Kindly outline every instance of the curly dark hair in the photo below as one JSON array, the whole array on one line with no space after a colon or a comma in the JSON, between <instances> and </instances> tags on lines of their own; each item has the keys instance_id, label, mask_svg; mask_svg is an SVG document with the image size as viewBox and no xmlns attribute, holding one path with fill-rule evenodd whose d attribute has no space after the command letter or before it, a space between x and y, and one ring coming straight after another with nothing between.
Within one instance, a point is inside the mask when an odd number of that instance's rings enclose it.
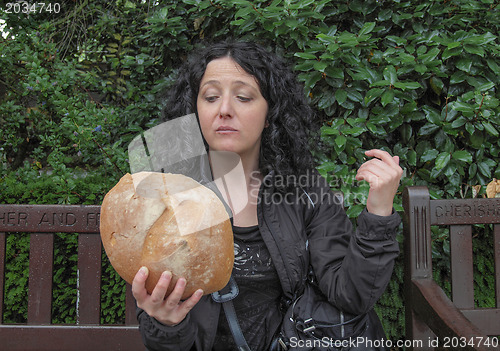
<instances>
[{"instance_id":1,"label":"curly dark hair","mask_svg":"<svg viewBox=\"0 0 500 351\"><path fill-rule=\"evenodd\" d=\"M179 71L179 75L174 85L168 93L168 101L163 111L163 119L166 120L197 112L197 98L200 84L208 63L215 59L226 57L230 57L248 73L257 79L261 92L268 104L268 110L267 121L269 125L262 133L259 164L259 169L264 176L273 170L275 174L286 176L291 175L299 176L315 168L311 148L317 145L318 124L314 113L305 96L303 86L299 84L294 73L282 58L254 42L240 42L231 40L209 45L204 49L191 55Z\"/></svg>"}]
</instances>

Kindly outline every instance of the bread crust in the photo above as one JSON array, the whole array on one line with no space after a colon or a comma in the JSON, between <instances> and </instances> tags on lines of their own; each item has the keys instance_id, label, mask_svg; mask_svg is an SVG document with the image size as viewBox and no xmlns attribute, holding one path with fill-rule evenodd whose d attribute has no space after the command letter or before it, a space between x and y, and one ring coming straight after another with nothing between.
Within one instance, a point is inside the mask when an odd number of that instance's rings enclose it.
<instances>
[{"instance_id":1,"label":"bread crust","mask_svg":"<svg viewBox=\"0 0 500 351\"><path fill-rule=\"evenodd\" d=\"M171 271L173 276L167 294L171 293L179 277L184 277L187 282L183 298L187 298L200 288L207 294L220 290L226 285L230 277L234 260L233 234L229 217L222 202L213 191L184 175L149 172L142 172L131 175L127 173L106 195L101 206L100 225L101 238L107 255L112 265L119 275L130 284L138 270L143 266L149 267L149 274L146 284L147 291L151 293L163 271Z\"/></svg>"}]
</instances>

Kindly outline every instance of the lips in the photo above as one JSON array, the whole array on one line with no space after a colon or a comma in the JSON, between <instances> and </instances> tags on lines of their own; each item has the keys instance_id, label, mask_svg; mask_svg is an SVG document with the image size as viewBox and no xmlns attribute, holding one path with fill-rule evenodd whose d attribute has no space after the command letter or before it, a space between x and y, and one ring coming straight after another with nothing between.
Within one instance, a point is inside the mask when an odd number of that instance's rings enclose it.
<instances>
[{"instance_id":1,"label":"lips","mask_svg":"<svg viewBox=\"0 0 500 351\"><path fill-rule=\"evenodd\" d=\"M237 131L237 130L231 127L227 126L221 126L216 129L217 132L233 132Z\"/></svg>"}]
</instances>

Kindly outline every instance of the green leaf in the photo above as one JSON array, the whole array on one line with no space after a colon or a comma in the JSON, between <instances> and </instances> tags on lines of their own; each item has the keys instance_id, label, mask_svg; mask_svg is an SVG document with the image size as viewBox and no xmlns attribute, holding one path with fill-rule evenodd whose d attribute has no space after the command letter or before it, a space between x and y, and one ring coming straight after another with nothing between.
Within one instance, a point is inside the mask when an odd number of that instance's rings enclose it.
<instances>
[{"instance_id":1,"label":"green leaf","mask_svg":"<svg viewBox=\"0 0 500 351\"><path fill-rule=\"evenodd\" d=\"M483 84L482 84L477 87L476 86L476 90L481 92L490 90L491 89L495 87L495 84L492 82L487 82Z\"/></svg>"},{"instance_id":2,"label":"green leaf","mask_svg":"<svg viewBox=\"0 0 500 351\"><path fill-rule=\"evenodd\" d=\"M451 123L451 127L455 129L460 127L464 125L467 121L465 117L461 116L455 120Z\"/></svg>"},{"instance_id":3,"label":"green leaf","mask_svg":"<svg viewBox=\"0 0 500 351\"><path fill-rule=\"evenodd\" d=\"M465 124L465 128L467 132L471 135L474 133L475 129L474 125L472 123L468 122Z\"/></svg>"},{"instance_id":4,"label":"green leaf","mask_svg":"<svg viewBox=\"0 0 500 351\"><path fill-rule=\"evenodd\" d=\"M439 127L441 126L430 123L428 123L419 129L418 135L423 136L428 135L433 133L437 130L441 128Z\"/></svg>"},{"instance_id":5,"label":"green leaf","mask_svg":"<svg viewBox=\"0 0 500 351\"><path fill-rule=\"evenodd\" d=\"M440 52L440 49L438 48L433 48L426 53L422 55L419 56L420 61L425 64L427 63L431 63L437 56Z\"/></svg>"},{"instance_id":6,"label":"green leaf","mask_svg":"<svg viewBox=\"0 0 500 351\"><path fill-rule=\"evenodd\" d=\"M389 80L379 80L381 81L377 81L371 84L370 87L385 86L390 86L391 84Z\"/></svg>"},{"instance_id":7,"label":"green leaf","mask_svg":"<svg viewBox=\"0 0 500 351\"><path fill-rule=\"evenodd\" d=\"M355 34L347 32L343 32L338 38L338 40L342 47L346 48L351 47L353 47L359 44L359 42L357 37Z\"/></svg>"},{"instance_id":8,"label":"green leaf","mask_svg":"<svg viewBox=\"0 0 500 351\"><path fill-rule=\"evenodd\" d=\"M343 149L345 146L347 139L344 135L340 135L336 137L335 142L338 147Z\"/></svg>"},{"instance_id":9,"label":"green leaf","mask_svg":"<svg viewBox=\"0 0 500 351\"><path fill-rule=\"evenodd\" d=\"M328 108L334 104L335 100L335 98L333 94L329 93L324 93L323 95L318 102L318 106L320 109L324 109Z\"/></svg>"},{"instance_id":10,"label":"green leaf","mask_svg":"<svg viewBox=\"0 0 500 351\"><path fill-rule=\"evenodd\" d=\"M475 45L469 45L465 44L464 47L465 51L469 52L469 53L481 56L484 56L485 52L483 48L481 46Z\"/></svg>"},{"instance_id":11,"label":"green leaf","mask_svg":"<svg viewBox=\"0 0 500 351\"><path fill-rule=\"evenodd\" d=\"M467 57L459 60L456 65L457 68L465 72L470 72L472 65L472 59L468 57Z\"/></svg>"},{"instance_id":12,"label":"green leaf","mask_svg":"<svg viewBox=\"0 0 500 351\"><path fill-rule=\"evenodd\" d=\"M446 167L448 164L451 158L451 157L450 153L446 152L443 152L438 155L436 159L435 168L438 170L440 170Z\"/></svg>"},{"instance_id":13,"label":"green leaf","mask_svg":"<svg viewBox=\"0 0 500 351\"><path fill-rule=\"evenodd\" d=\"M357 204L359 205L355 205L349 206L350 207L346 210L346 214L347 214L349 218L355 218L359 216L364 209L364 208L366 206L362 205Z\"/></svg>"},{"instance_id":14,"label":"green leaf","mask_svg":"<svg viewBox=\"0 0 500 351\"><path fill-rule=\"evenodd\" d=\"M436 158L440 151L433 149L430 150L426 150L420 158L420 160L423 162L427 162L436 159Z\"/></svg>"},{"instance_id":15,"label":"green leaf","mask_svg":"<svg viewBox=\"0 0 500 351\"><path fill-rule=\"evenodd\" d=\"M416 161L417 155L415 151L413 150L409 150L406 155L408 162L411 166L416 166Z\"/></svg>"},{"instance_id":16,"label":"green leaf","mask_svg":"<svg viewBox=\"0 0 500 351\"><path fill-rule=\"evenodd\" d=\"M472 157L471 153L465 150L458 150L460 151L456 151L452 154L452 158L456 160L459 160L464 162L471 163L472 161Z\"/></svg>"},{"instance_id":17,"label":"green leaf","mask_svg":"<svg viewBox=\"0 0 500 351\"><path fill-rule=\"evenodd\" d=\"M437 95L441 95L444 85L443 81L440 78L436 77L432 77L430 80L430 85L432 89Z\"/></svg>"},{"instance_id":18,"label":"green leaf","mask_svg":"<svg viewBox=\"0 0 500 351\"><path fill-rule=\"evenodd\" d=\"M334 67L330 66L326 67L324 71L327 76L332 78L343 79L344 79L344 71L342 68Z\"/></svg>"},{"instance_id":19,"label":"green leaf","mask_svg":"<svg viewBox=\"0 0 500 351\"><path fill-rule=\"evenodd\" d=\"M487 162L484 162L484 161L477 164L479 172L484 176L488 178L492 177L491 176L491 169Z\"/></svg>"},{"instance_id":20,"label":"green leaf","mask_svg":"<svg viewBox=\"0 0 500 351\"><path fill-rule=\"evenodd\" d=\"M482 122L482 126L483 125L485 130L490 134L496 137L500 136L499 135L499 133L493 125L489 122Z\"/></svg>"},{"instance_id":21,"label":"green leaf","mask_svg":"<svg viewBox=\"0 0 500 351\"><path fill-rule=\"evenodd\" d=\"M363 101L363 97L359 91L352 89L348 89L347 91L347 95L350 100L356 102L361 102Z\"/></svg>"},{"instance_id":22,"label":"green leaf","mask_svg":"<svg viewBox=\"0 0 500 351\"><path fill-rule=\"evenodd\" d=\"M457 84L462 82L465 81L466 77L466 74L462 71L455 71L457 72L453 73L450 79L450 84Z\"/></svg>"},{"instance_id":23,"label":"green leaf","mask_svg":"<svg viewBox=\"0 0 500 351\"><path fill-rule=\"evenodd\" d=\"M314 69L315 69L320 72L324 72L325 68L329 65L327 62L323 61L317 61L314 65Z\"/></svg>"},{"instance_id":24,"label":"green leaf","mask_svg":"<svg viewBox=\"0 0 500 351\"><path fill-rule=\"evenodd\" d=\"M425 73L427 70L428 69L426 65L422 64L418 64L414 66L416 67L414 68L416 72L421 73Z\"/></svg>"},{"instance_id":25,"label":"green leaf","mask_svg":"<svg viewBox=\"0 0 500 351\"><path fill-rule=\"evenodd\" d=\"M322 136L323 135L339 135L339 131L337 127L323 126L321 129Z\"/></svg>"},{"instance_id":26,"label":"green leaf","mask_svg":"<svg viewBox=\"0 0 500 351\"><path fill-rule=\"evenodd\" d=\"M313 60L317 59L316 55L312 53L304 52L296 52L294 55L294 56L305 59Z\"/></svg>"},{"instance_id":27,"label":"green leaf","mask_svg":"<svg viewBox=\"0 0 500 351\"><path fill-rule=\"evenodd\" d=\"M474 112L474 108L469 104L462 102L454 102L451 107L457 111L463 112L470 113Z\"/></svg>"},{"instance_id":28,"label":"green leaf","mask_svg":"<svg viewBox=\"0 0 500 351\"><path fill-rule=\"evenodd\" d=\"M397 79L397 74L396 70L394 66L390 65L385 68L383 72L383 77L384 75L385 80L389 81L391 85L393 85L397 82L398 78Z\"/></svg>"},{"instance_id":29,"label":"green leaf","mask_svg":"<svg viewBox=\"0 0 500 351\"><path fill-rule=\"evenodd\" d=\"M397 88L404 90L408 89L413 90L418 89L423 87L417 82L397 82L393 85Z\"/></svg>"},{"instance_id":30,"label":"green leaf","mask_svg":"<svg viewBox=\"0 0 500 351\"><path fill-rule=\"evenodd\" d=\"M394 98L394 90L392 89L387 89L383 94L381 98L381 102L384 107L388 104L392 102Z\"/></svg>"},{"instance_id":31,"label":"green leaf","mask_svg":"<svg viewBox=\"0 0 500 351\"><path fill-rule=\"evenodd\" d=\"M295 70L304 71L308 71L314 68L314 64L318 61L314 60L306 60L301 63L299 63L295 66Z\"/></svg>"},{"instance_id":32,"label":"green leaf","mask_svg":"<svg viewBox=\"0 0 500 351\"><path fill-rule=\"evenodd\" d=\"M342 89L337 89L335 93L335 97L337 101L339 104L343 104L347 99L347 93L346 91Z\"/></svg>"},{"instance_id":33,"label":"green leaf","mask_svg":"<svg viewBox=\"0 0 500 351\"><path fill-rule=\"evenodd\" d=\"M472 178L476 175L478 167L476 163L472 163L469 167L469 177Z\"/></svg>"},{"instance_id":34,"label":"green leaf","mask_svg":"<svg viewBox=\"0 0 500 351\"><path fill-rule=\"evenodd\" d=\"M368 22L363 25L363 26L360 30L358 34L358 36L361 36L370 33L375 27L375 22Z\"/></svg>"},{"instance_id":35,"label":"green leaf","mask_svg":"<svg viewBox=\"0 0 500 351\"><path fill-rule=\"evenodd\" d=\"M457 47L451 49L449 48L445 49L442 55L441 56L443 60L446 60L453 56L457 56L463 53L462 47Z\"/></svg>"},{"instance_id":36,"label":"green leaf","mask_svg":"<svg viewBox=\"0 0 500 351\"><path fill-rule=\"evenodd\" d=\"M383 94L384 90L379 88L372 88L374 89L370 89L367 93L364 100L365 104L368 105L376 99L381 95Z\"/></svg>"},{"instance_id":37,"label":"green leaf","mask_svg":"<svg viewBox=\"0 0 500 351\"><path fill-rule=\"evenodd\" d=\"M489 58L486 60L489 68L493 71L496 76L500 75L500 67L498 63L493 58Z\"/></svg>"}]
</instances>

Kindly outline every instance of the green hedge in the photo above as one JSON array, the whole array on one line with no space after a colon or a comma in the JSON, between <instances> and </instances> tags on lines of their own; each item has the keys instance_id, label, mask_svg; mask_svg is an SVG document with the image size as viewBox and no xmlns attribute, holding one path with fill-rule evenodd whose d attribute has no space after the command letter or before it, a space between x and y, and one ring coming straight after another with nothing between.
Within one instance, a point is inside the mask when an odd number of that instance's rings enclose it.
<instances>
[{"instance_id":1,"label":"green hedge","mask_svg":"<svg viewBox=\"0 0 500 351\"><path fill-rule=\"evenodd\" d=\"M99 203L106 192L128 168L126 146L136 134L156 124L162 104L161 94L173 81L177 69L191 50L204 42L231 37L258 41L286 58L292 65L323 122L322 147L316 154L320 172L345 194L350 216L355 217L361 210L368 188L354 180L354 173L364 159L363 151L372 147L382 148L400 157L405 173L400 189L410 185L428 185L433 197L471 197L479 184L479 197L492 177L500 178L499 153L500 112L498 87L500 72L498 37L499 29L499 5L495 0L417 1L378 0L324 1L301 0L297 1L196 0L147 2L128 0L67 1L62 1L62 13L31 15L1 13L14 37L0 40L0 120L2 127L0 138L0 203ZM387 291L377 306L389 337L394 340L404 337L401 256ZM437 278L448 290L448 243L446 230L435 230L434 250ZM476 268L477 303L487 306L492 300L487 279L492 273L492 266L481 259ZM123 296L110 267L104 304L113 306L113 300ZM21 244L17 242L8 264L16 267L14 280L23 273ZM23 280L19 292L8 285L6 299L21 307ZM74 298L69 285L61 290L55 309ZM475 251L485 258L490 251L485 240L476 240ZM102 317L112 322L120 312L112 311ZM64 281L72 272L63 272L55 278ZM401 199L398 195L395 207L401 212ZM480 231L477 236L488 236L489 231ZM57 250L65 250L59 243Z\"/></svg>"}]
</instances>

